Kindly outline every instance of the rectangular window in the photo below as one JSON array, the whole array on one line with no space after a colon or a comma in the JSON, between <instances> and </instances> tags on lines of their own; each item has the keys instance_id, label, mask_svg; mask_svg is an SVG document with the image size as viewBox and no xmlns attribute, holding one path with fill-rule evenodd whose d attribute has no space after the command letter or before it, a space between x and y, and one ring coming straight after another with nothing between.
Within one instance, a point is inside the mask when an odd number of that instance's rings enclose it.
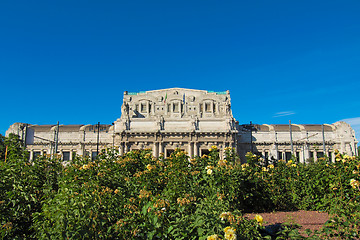
<instances>
[{"instance_id":1,"label":"rectangular window","mask_svg":"<svg viewBox=\"0 0 360 240\"><path fill-rule=\"evenodd\" d=\"M39 151L34 151L33 154L33 158L34 160L38 158L41 154L41 152Z\"/></svg>"},{"instance_id":2,"label":"rectangular window","mask_svg":"<svg viewBox=\"0 0 360 240\"><path fill-rule=\"evenodd\" d=\"M205 103L205 112L211 112L211 104L209 103Z\"/></svg>"},{"instance_id":3,"label":"rectangular window","mask_svg":"<svg viewBox=\"0 0 360 240\"><path fill-rule=\"evenodd\" d=\"M291 152L285 152L285 157L286 159L284 160L289 161L291 158Z\"/></svg>"},{"instance_id":4,"label":"rectangular window","mask_svg":"<svg viewBox=\"0 0 360 240\"><path fill-rule=\"evenodd\" d=\"M66 151L64 151L63 154L63 161L69 161L70 159L70 152Z\"/></svg>"},{"instance_id":5,"label":"rectangular window","mask_svg":"<svg viewBox=\"0 0 360 240\"><path fill-rule=\"evenodd\" d=\"M174 113L178 113L179 111L179 103L173 103L173 111Z\"/></svg>"},{"instance_id":6,"label":"rectangular window","mask_svg":"<svg viewBox=\"0 0 360 240\"><path fill-rule=\"evenodd\" d=\"M92 152L91 159L94 160L95 160L97 156L97 152Z\"/></svg>"},{"instance_id":7,"label":"rectangular window","mask_svg":"<svg viewBox=\"0 0 360 240\"><path fill-rule=\"evenodd\" d=\"M211 152L207 149L201 149L200 153L201 151L201 156L205 155L209 155L210 153Z\"/></svg>"},{"instance_id":8,"label":"rectangular window","mask_svg":"<svg viewBox=\"0 0 360 240\"><path fill-rule=\"evenodd\" d=\"M324 157L324 153L322 152L317 152L317 158L323 158Z\"/></svg>"},{"instance_id":9,"label":"rectangular window","mask_svg":"<svg viewBox=\"0 0 360 240\"><path fill-rule=\"evenodd\" d=\"M166 152L166 157L170 157L170 155L175 151L172 149L167 149Z\"/></svg>"},{"instance_id":10,"label":"rectangular window","mask_svg":"<svg viewBox=\"0 0 360 240\"><path fill-rule=\"evenodd\" d=\"M141 103L141 110L139 110L143 113L147 112L146 111L146 104L145 103Z\"/></svg>"}]
</instances>

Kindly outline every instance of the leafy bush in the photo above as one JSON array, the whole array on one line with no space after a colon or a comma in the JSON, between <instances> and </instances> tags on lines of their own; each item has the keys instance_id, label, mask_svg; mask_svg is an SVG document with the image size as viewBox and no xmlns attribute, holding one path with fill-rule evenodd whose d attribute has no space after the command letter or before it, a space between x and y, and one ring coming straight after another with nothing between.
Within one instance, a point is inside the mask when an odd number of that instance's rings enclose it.
<instances>
[{"instance_id":1,"label":"leafy bush","mask_svg":"<svg viewBox=\"0 0 360 240\"><path fill-rule=\"evenodd\" d=\"M286 239L291 238L298 239L303 238L294 226L285 226L274 236L265 230L261 216L251 219L243 218L243 212L304 209L326 210L333 216L322 231L309 233L310 238L355 238L360 236L357 228L359 224L359 174L360 162L358 158L338 154L336 163L328 163L325 159L311 164L304 164L280 161L274 165L266 165L259 156L247 153L247 163L241 164L233 149L227 147L224 159L220 159L218 150L214 145L207 156L191 158L183 151L177 150L168 158L153 158L150 150L134 150L122 156L114 149L105 149L94 162L88 158L76 157L71 163L64 165L59 158L47 156L41 157L30 163L18 138L12 136L4 141L8 149L7 158L0 161L0 217L1 223L0 234L3 239L242 239Z\"/></svg>"}]
</instances>

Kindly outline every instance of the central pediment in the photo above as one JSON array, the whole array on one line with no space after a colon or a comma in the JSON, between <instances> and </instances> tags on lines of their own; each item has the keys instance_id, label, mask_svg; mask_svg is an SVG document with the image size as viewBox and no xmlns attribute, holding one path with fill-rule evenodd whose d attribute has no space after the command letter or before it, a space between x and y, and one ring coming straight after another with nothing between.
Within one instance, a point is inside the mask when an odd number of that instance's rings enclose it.
<instances>
[{"instance_id":1,"label":"central pediment","mask_svg":"<svg viewBox=\"0 0 360 240\"><path fill-rule=\"evenodd\" d=\"M157 130L182 131L200 130L201 127L210 131L215 131L228 129L229 123L234 122L231 110L231 103L229 91L218 92L212 91L181 88L176 87L174 88L135 92L129 92L125 91L123 101L121 118L115 123L118 125L117 129L130 130L148 131L152 132ZM118 127L121 121L122 127Z\"/></svg>"}]
</instances>

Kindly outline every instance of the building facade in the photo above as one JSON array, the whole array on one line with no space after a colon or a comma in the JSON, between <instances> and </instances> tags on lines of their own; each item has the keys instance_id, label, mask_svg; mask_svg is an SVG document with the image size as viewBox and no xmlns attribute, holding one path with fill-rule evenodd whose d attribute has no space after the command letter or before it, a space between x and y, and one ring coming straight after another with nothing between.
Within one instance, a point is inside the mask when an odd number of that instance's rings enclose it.
<instances>
[{"instance_id":1,"label":"building facade","mask_svg":"<svg viewBox=\"0 0 360 240\"><path fill-rule=\"evenodd\" d=\"M329 156L333 161L334 157L333 151L337 149L351 156L357 155L357 142L354 131L347 123L339 122L333 124L315 125L300 125L296 124L282 125L241 125L234 119L231 109L230 91L218 92L177 88L141 92L124 92L123 103L121 109L121 117L110 125L32 125L24 123L16 123L10 126L6 134L14 133L19 135L24 141L30 153L30 159L35 159L37 155L58 153L63 156L64 161L72 160L75 154L96 157L98 150L108 147L118 147L121 155L135 149L152 149L153 155L157 157L162 154L169 156L175 149L179 148L187 152L191 156L200 156L208 153L208 149L215 144L219 149L222 158L225 147L235 148L243 162L246 152L250 151L258 153L268 160L289 159L293 155L303 162L309 159L316 160L324 155Z\"/></svg>"}]
</instances>

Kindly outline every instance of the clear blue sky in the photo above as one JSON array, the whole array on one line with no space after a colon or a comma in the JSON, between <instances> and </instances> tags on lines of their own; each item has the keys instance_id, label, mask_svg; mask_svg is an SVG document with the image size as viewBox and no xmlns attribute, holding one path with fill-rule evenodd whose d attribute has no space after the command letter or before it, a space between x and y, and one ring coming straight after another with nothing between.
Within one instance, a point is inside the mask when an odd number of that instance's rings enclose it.
<instances>
[{"instance_id":1,"label":"clear blue sky","mask_svg":"<svg viewBox=\"0 0 360 240\"><path fill-rule=\"evenodd\" d=\"M230 90L233 114L240 123L252 122L262 124L286 123L290 120L294 123L332 123L345 119L356 129L360 130L360 101L359 96L360 78L360 1L225 1L197 0L165 1L86 1L60 0L49 1L1 0L0 6L0 71L2 108L0 120L0 133L4 135L8 127L15 122L24 122L34 124L80 124L111 123L120 117L123 91L142 91L175 87L220 91Z\"/></svg>"}]
</instances>

